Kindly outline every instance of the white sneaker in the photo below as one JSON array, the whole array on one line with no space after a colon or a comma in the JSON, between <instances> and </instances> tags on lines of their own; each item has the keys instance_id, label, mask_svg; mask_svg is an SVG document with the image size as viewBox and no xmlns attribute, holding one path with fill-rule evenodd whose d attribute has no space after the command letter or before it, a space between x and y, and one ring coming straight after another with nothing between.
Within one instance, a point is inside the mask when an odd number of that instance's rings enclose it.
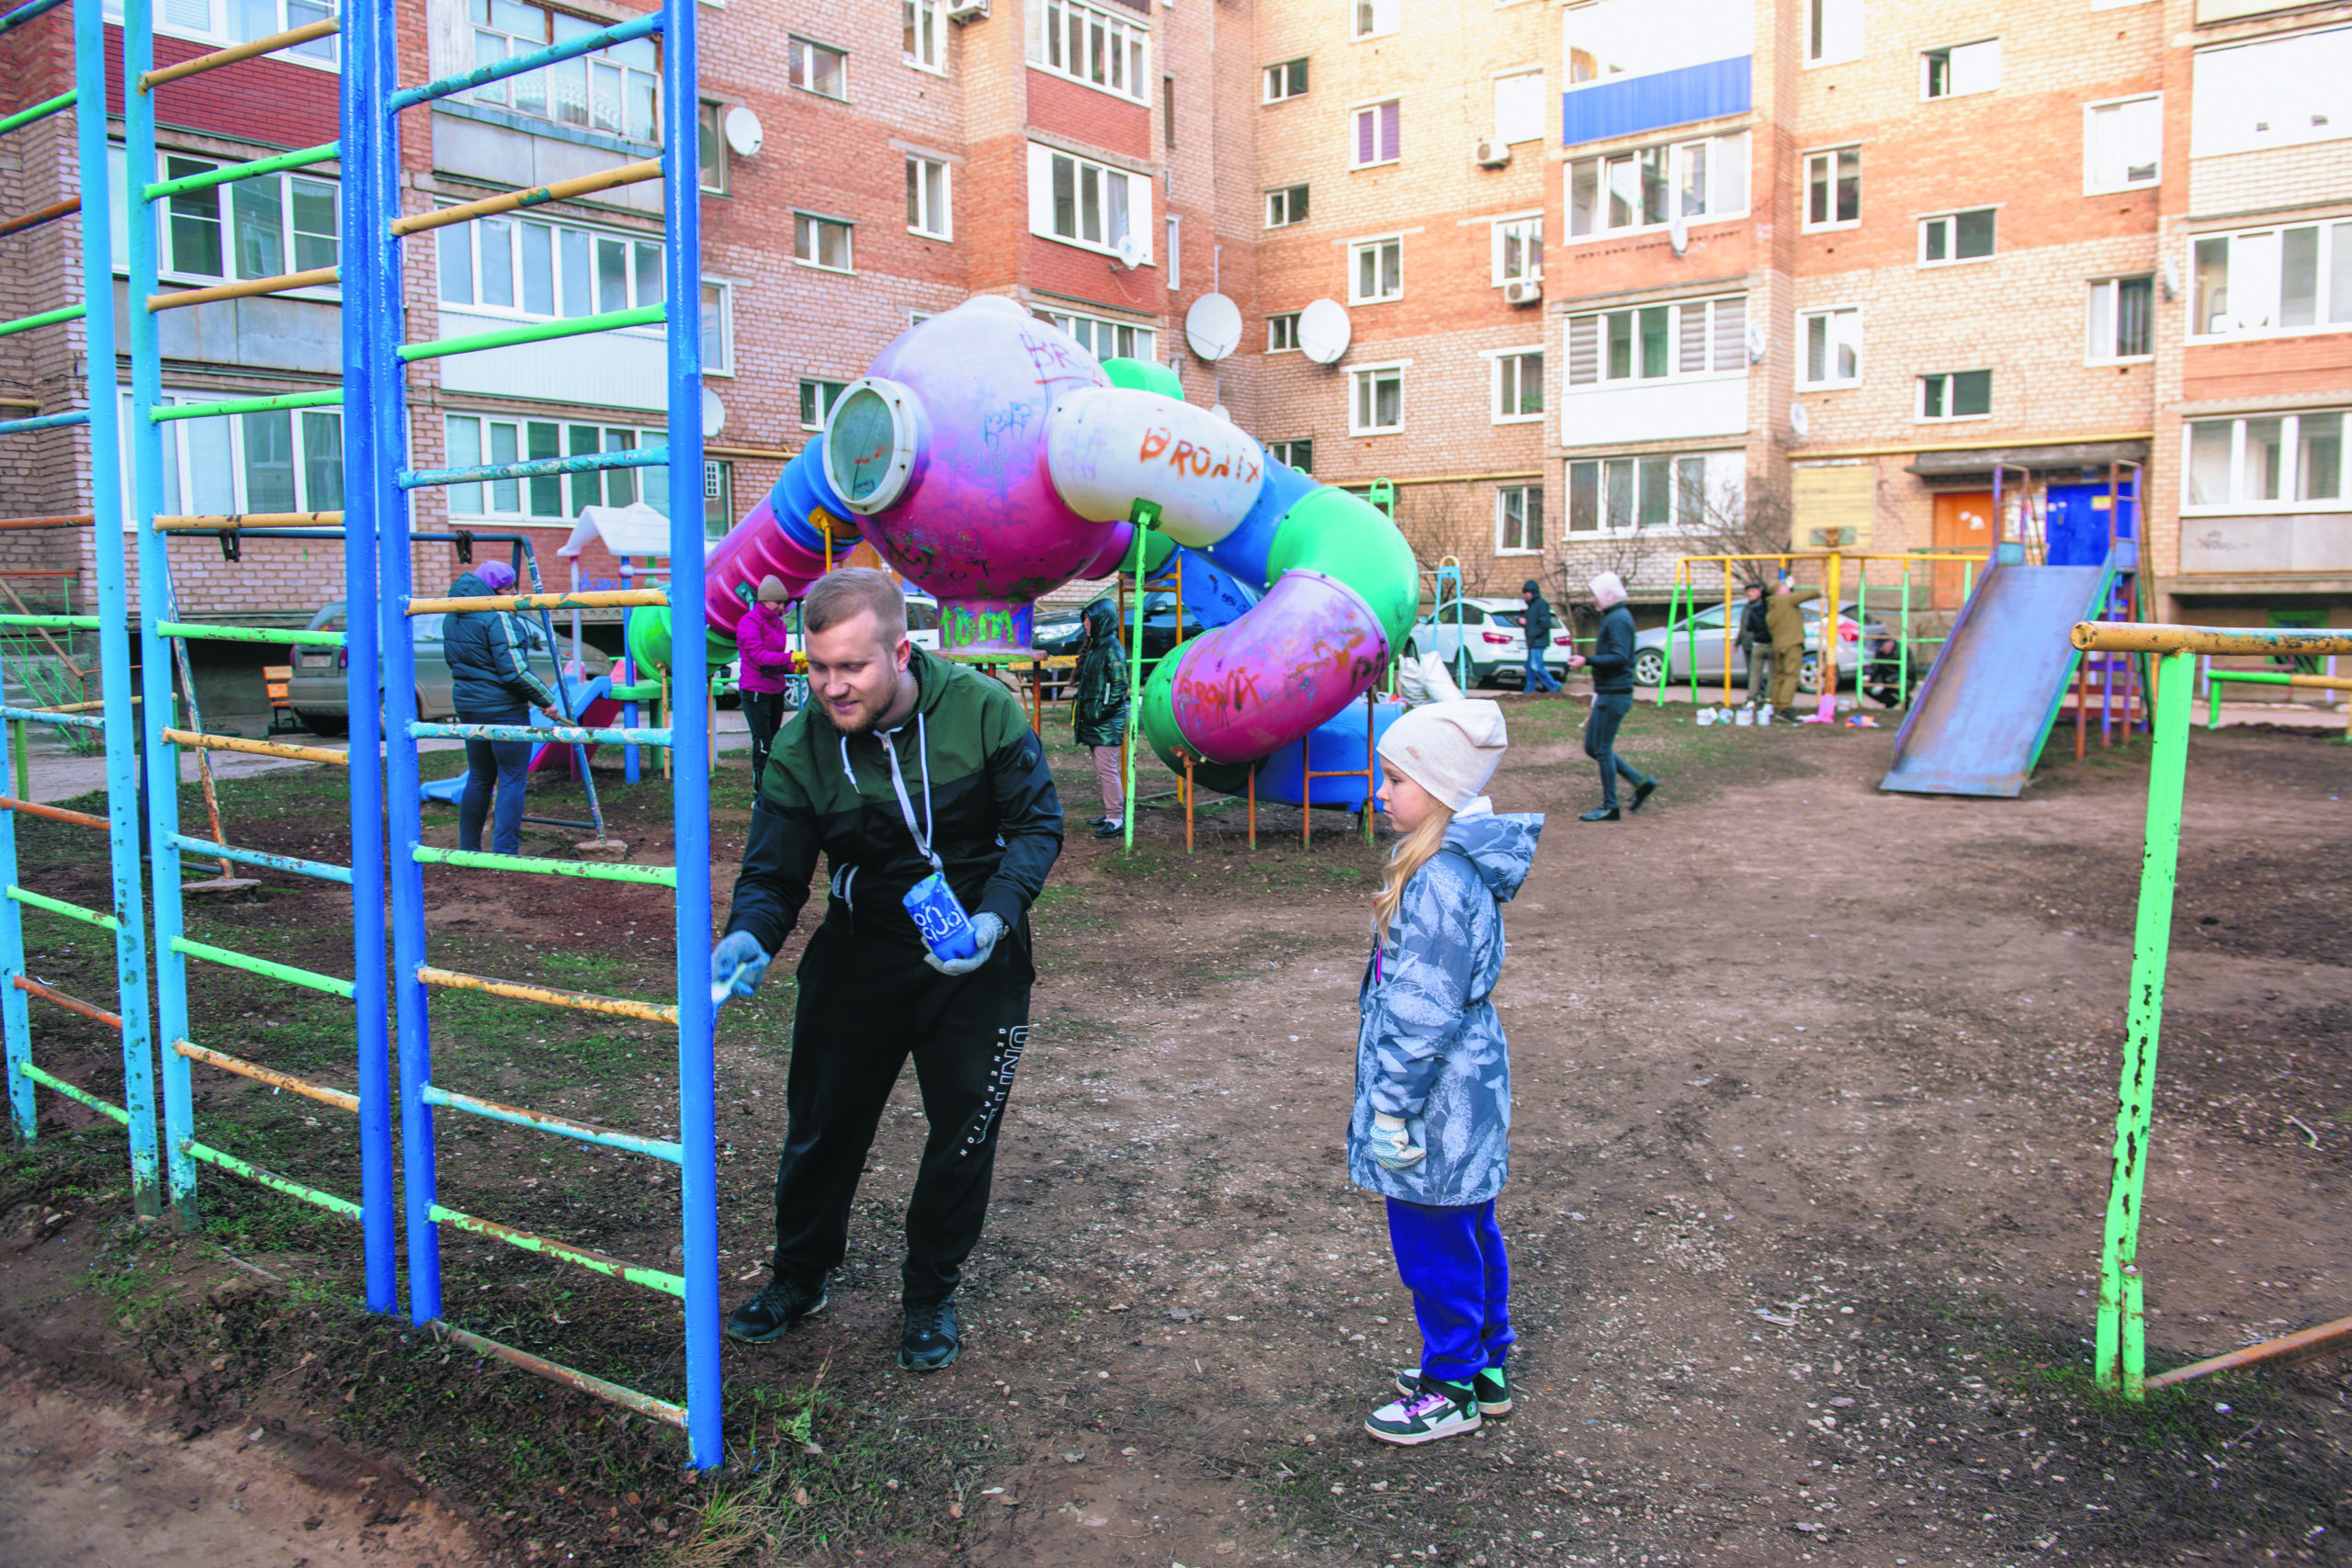
<instances>
[{"instance_id":1,"label":"white sneaker","mask_svg":"<svg viewBox=\"0 0 2352 1568\"><path fill-rule=\"evenodd\" d=\"M1368 1433L1380 1440L1400 1446L1416 1446L1479 1429L1482 1420L1475 1396L1466 1390L1452 1395L1425 1385L1423 1391L1377 1409L1364 1425Z\"/></svg>"}]
</instances>

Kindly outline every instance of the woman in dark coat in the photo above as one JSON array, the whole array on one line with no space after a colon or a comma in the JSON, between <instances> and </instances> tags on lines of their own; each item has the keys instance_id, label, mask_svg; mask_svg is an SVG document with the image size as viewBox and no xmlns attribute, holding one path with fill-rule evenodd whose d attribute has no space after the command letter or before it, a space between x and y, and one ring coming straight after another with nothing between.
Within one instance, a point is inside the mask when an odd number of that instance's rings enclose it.
<instances>
[{"instance_id":1,"label":"woman in dark coat","mask_svg":"<svg viewBox=\"0 0 2352 1568\"><path fill-rule=\"evenodd\" d=\"M1083 639L1079 661L1075 739L1091 749L1103 804L1103 815L1093 821L1097 838L1118 837L1124 830L1125 797L1122 776L1122 747L1128 721L1129 681L1126 660L1118 637L1116 613L1108 598L1091 602L1083 612Z\"/></svg>"},{"instance_id":2,"label":"woman in dark coat","mask_svg":"<svg viewBox=\"0 0 2352 1568\"><path fill-rule=\"evenodd\" d=\"M531 706L553 709L555 694L528 666L526 635L520 618L509 611L450 613L445 619L444 646L452 678L454 708L460 723L520 725L526 722ZM485 818L492 818L492 852L518 855L529 742L467 739L468 776L459 804L459 849L481 851ZM466 598L511 593L516 582L514 571L503 562L489 561L455 581L449 596Z\"/></svg>"}]
</instances>

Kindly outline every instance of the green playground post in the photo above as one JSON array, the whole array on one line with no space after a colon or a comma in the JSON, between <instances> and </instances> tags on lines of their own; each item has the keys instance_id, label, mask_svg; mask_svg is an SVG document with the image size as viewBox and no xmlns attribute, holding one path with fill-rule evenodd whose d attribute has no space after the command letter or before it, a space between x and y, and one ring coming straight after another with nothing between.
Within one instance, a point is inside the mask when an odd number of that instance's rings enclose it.
<instances>
[{"instance_id":1,"label":"green playground post","mask_svg":"<svg viewBox=\"0 0 2352 1568\"><path fill-rule=\"evenodd\" d=\"M1911 640L1910 595L1912 563L1906 560L1904 564L1901 592L1902 595L1902 627L1898 641L1898 687L1899 705L1906 709L1908 705L1909 649Z\"/></svg>"},{"instance_id":2,"label":"green playground post","mask_svg":"<svg viewBox=\"0 0 2352 1568\"><path fill-rule=\"evenodd\" d=\"M1142 695L1142 648L1146 597L1143 584L1146 533L1157 526L1162 512L1158 504L1138 498L1131 507L1132 551L1129 571L1134 586L1134 615L1131 629L1122 628L1129 639L1130 683L1126 744L1123 762L1125 804L1123 808L1124 852L1132 854L1136 810L1136 750L1141 739L1139 719Z\"/></svg>"}]
</instances>

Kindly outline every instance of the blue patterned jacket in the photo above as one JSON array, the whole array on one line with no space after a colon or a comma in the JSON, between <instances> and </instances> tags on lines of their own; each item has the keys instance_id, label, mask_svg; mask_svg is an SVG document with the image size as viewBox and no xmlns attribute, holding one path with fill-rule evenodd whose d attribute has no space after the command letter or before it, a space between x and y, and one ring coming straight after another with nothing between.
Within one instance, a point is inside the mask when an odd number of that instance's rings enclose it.
<instances>
[{"instance_id":1,"label":"blue patterned jacket","mask_svg":"<svg viewBox=\"0 0 2352 1568\"><path fill-rule=\"evenodd\" d=\"M1529 873L1544 818L1539 814L1497 815L1483 798L1455 817L1441 850L1408 882L1385 951L1376 947L1363 979L1355 1102L1347 1141L1351 1180L1378 1194L1430 1206L1473 1206L1496 1197L1508 1174L1510 1100L1508 1043L1490 998L1502 966L1506 944L1499 905L1514 897ZM1426 1157L1405 1170L1389 1171L1371 1157L1369 1137L1374 1112L1402 1116Z\"/></svg>"}]
</instances>

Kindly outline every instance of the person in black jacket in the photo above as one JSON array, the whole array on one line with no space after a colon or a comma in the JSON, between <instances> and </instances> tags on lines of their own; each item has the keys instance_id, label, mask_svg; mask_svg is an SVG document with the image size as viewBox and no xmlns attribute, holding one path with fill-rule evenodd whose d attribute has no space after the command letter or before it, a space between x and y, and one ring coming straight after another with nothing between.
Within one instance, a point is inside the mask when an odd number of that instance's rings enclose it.
<instances>
[{"instance_id":1,"label":"person in black jacket","mask_svg":"<svg viewBox=\"0 0 2352 1568\"><path fill-rule=\"evenodd\" d=\"M1593 710L1585 729L1585 750L1599 764L1603 797L1600 808L1581 814L1580 821L1620 821L1618 782L1621 776L1634 785L1629 808L1637 813L1658 785L1656 780L1638 772L1616 754L1614 745L1620 726L1632 707L1635 633L1623 581L1614 571L1601 571L1589 585L1602 614L1592 656L1571 655L1571 667L1589 667L1594 683Z\"/></svg>"},{"instance_id":2,"label":"person in black jacket","mask_svg":"<svg viewBox=\"0 0 2352 1568\"><path fill-rule=\"evenodd\" d=\"M1098 838L1120 837L1124 829L1123 744L1128 721L1129 672L1117 631L1117 615L1109 598L1090 602L1083 613L1083 643L1077 671L1077 695L1074 728L1076 741L1090 748L1104 810L1091 824Z\"/></svg>"},{"instance_id":3,"label":"person in black jacket","mask_svg":"<svg viewBox=\"0 0 2352 1568\"><path fill-rule=\"evenodd\" d=\"M1746 601L1742 610L1737 642L1743 655L1747 675L1747 706L1753 708L1768 701L1773 666L1773 645L1764 586L1753 581L1746 585Z\"/></svg>"},{"instance_id":4,"label":"person in black jacket","mask_svg":"<svg viewBox=\"0 0 2352 1568\"><path fill-rule=\"evenodd\" d=\"M1545 664L1553 636L1554 621L1551 608L1536 581L1531 579L1522 584L1522 600L1529 605L1522 621L1526 655L1521 691L1532 694L1539 691L1552 693L1561 690L1561 683L1551 676Z\"/></svg>"},{"instance_id":5,"label":"person in black jacket","mask_svg":"<svg viewBox=\"0 0 2352 1568\"><path fill-rule=\"evenodd\" d=\"M528 666L526 633L518 615L506 611L455 612L444 617L444 650L452 676L453 704L458 722L473 724L525 724L532 705L552 710L556 701L554 692ZM459 848L480 852L485 818L492 818L492 848L497 854L518 855L529 742L469 739L464 742L468 766L467 782L459 802ZM512 593L516 575L505 563L492 560L458 578L448 590L451 597L470 598Z\"/></svg>"}]
</instances>

